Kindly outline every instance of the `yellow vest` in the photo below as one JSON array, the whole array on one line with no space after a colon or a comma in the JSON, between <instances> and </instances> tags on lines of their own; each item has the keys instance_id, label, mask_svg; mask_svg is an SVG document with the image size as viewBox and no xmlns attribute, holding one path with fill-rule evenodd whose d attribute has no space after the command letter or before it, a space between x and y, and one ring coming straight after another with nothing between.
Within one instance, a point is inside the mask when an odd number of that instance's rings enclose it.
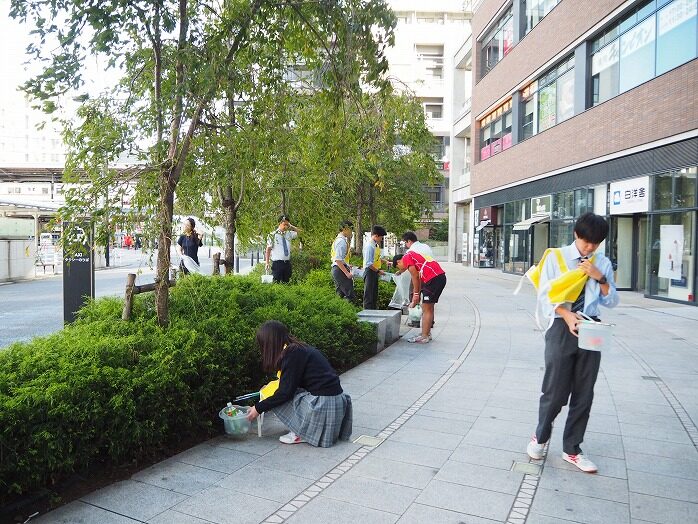
<instances>
[{"instance_id":1,"label":"yellow vest","mask_svg":"<svg viewBox=\"0 0 698 524\"><path fill-rule=\"evenodd\" d=\"M538 265L534 265L526 272L526 276L534 286L536 290L539 290L541 271L547 256L551 253L555 254L560 269L561 275L549 282L547 292L548 298L551 304L559 304L567 302L574 303L581 293L586 283L588 276L582 270L577 268L569 270L563 256L561 248L548 248L544 253ZM593 263L595 256L591 256L590 261Z\"/></svg>"},{"instance_id":2,"label":"yellow vest","mask_svg":"<svg viewBox=\"0 0 698 524\"><path fill-rule=\"evenodd\" d=\"M380 257L381 253L381 249L376 243L375 247L373 260L372 267L378 270L381 268L381 262Z\"/></svg>"}]
</instances>

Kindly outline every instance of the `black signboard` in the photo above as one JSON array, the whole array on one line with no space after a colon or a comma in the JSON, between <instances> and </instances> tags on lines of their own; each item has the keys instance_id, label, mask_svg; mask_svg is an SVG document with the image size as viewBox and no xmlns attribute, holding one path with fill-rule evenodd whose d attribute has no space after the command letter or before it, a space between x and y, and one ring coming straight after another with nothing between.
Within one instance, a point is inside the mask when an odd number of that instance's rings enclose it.
<instances>
[{"instance_id":1,"label":"black signboard","mask_svg":"<svg viewBox=\"0 0 698 524\"><path fill-rule=\"evenodd\" d=\"M74 253L65 253L63 264L63 295L64 323L69 323L75 320L77 311L86 304L88 298L94 298L94 256L91 229L86 224L84 228L76 227L70 228L64 227L64 231L70 231Z\"/></svg>"}]
</instances>

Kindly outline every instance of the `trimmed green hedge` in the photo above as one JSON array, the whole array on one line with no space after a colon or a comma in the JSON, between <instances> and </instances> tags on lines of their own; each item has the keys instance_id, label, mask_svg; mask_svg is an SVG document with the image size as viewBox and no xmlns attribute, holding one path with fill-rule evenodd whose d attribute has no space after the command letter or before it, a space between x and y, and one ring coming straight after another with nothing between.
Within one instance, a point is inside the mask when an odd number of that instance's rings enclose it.
<instances>
[{"instance_id":1,"label":"trimmed green hedge","mask_svg":"<svg viewBox=\"0 0 698 524\"><path fill-rule=\"evenodd\" d=\"M221 431L217 411L236 395L252 391L269 378L261 372L259 352L253 341L256 328L267 319L284 321L295 335L322 350L339 373L366 359L375 340L372 327L356 321L356 308L335 296L333 288L308 283L290 286L271 286L258 283L258 278L190 276L179 281L171 291L169 328L162 329L156 324L153 293L136 296L133 321L120 321L122 300L112 298L96 300L81 311L77 322L54 334L0 350L0 504L40 487L50 487L70 474L98 464L117 465L143 459L170 448L187 438L201 438Z\"/></svg>"}]
</instances>

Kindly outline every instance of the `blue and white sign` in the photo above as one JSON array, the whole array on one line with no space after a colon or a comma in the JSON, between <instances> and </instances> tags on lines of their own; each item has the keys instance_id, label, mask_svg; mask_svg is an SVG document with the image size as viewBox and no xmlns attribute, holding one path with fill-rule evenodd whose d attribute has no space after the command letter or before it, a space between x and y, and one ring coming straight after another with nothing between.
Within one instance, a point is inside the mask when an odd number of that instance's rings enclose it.
<instances>
[{"instance_id":1,"label":"blue and white sign","mask_svg":"<svg viewBox=\"0 0 698 524\"><path fill-rule=\"evenodd\" d=\"M647 212L649 209L649 176L642 177L614 182L610 184L610 215L629 214Z\"/></svg>"}]
</instances>

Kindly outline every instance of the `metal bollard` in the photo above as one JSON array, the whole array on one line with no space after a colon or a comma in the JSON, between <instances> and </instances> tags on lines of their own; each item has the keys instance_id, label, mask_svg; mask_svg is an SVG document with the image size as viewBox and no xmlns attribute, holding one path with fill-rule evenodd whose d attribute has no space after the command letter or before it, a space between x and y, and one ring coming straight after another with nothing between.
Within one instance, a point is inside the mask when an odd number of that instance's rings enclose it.
<instances>
[{"instance_id":1,"label":"metal bollard","mask_svg":"<svg viewBox=\"0 0 698 524\"><path fill-rule=\"evenodd\" d=\"M250 252L250 266L253 267L254 267L254 252Z\"/></svg>"},{"instance_id":2,"label":"metal bollard","mask_svg":"<svg viewBox=\"0 0 698 524\"><path fill-rule=\"evenodd\" d=\"M235 273L239 274L240 271L239 266L239 258L241 258L237 255L235 255Z\"/></svg>"}]
</instances>

